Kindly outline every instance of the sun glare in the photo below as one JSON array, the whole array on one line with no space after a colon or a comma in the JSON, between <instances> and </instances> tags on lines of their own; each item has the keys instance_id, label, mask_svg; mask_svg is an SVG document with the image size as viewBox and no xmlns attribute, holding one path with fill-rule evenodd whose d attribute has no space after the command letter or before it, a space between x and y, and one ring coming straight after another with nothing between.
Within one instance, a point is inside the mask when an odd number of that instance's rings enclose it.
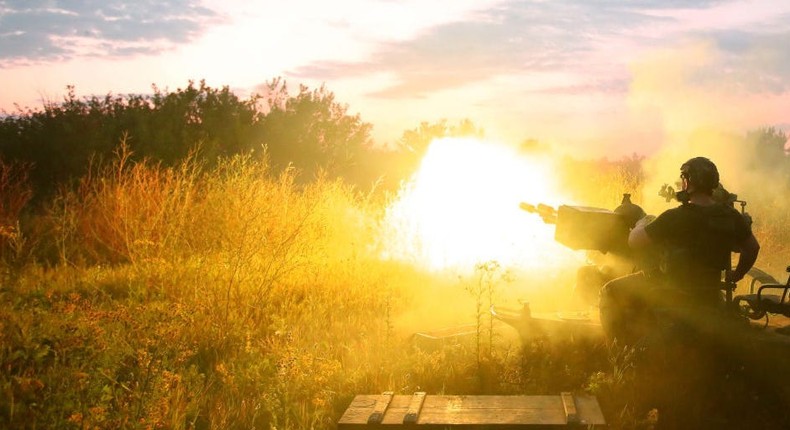
<instances>
[{"instance_id":1,"label":"sun glare","mask_svg":"<svg viewBox=\"0 0 790 430\"><path fill-rule=\"evenodd\" d=\"M552 182L552 167L550 159L520 154L509 147L475 139L445 138L432 142L414 178L402 187L398 198L389 209L386 222L388 243L386 257L414 262L431 270L452 269L462 271L472 270L479 262L496 261L505 267L526 269L556 267L573 258L572 253L553 241L554 226L544 224L538 216L519 209L519 202L557 204L563 201Z\"/></svg>"}]
</instances>

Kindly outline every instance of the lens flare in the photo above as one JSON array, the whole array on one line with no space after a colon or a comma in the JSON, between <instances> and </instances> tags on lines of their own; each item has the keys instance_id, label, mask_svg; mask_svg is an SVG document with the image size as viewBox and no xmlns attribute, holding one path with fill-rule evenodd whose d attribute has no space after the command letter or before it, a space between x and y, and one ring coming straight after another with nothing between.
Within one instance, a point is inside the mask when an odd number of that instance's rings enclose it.
<instances>
[{"instance_id":1,"label":"lens flare","mask_svg":"<svg viewBox=\"0 0 790 430\"><path fill-rule=\"evenodd\" d=\"M449 269L461 271L471 270L479 263L495 261L506 267L524 269L557 267L579 257L553 241L554 226L544 224L537 215L526 213L518 207L520 202L556 204L569 202L559 195L552 181L552 164L548 158L520 154L512 148L475 139L445 138L432 142L422 161L419 169L412 179L402 187L396 201L389 207L386 218L387 242L385 257L412 262L434 271Z\"/></svg>"}]
</instances>

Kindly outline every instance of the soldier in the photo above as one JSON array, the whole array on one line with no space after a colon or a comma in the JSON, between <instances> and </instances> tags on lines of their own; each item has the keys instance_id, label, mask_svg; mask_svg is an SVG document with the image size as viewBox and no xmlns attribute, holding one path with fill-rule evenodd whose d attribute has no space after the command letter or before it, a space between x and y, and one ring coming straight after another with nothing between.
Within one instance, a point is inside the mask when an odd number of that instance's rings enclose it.
<instances>
[{"instance_id":1,"label":"soldier","mask_svg":"<svg viewBox=\"0 0 790 430\"><path fill-rule=\"evenodd\" d=\"M601 291L600 304L601 321L608 336L630 344L646 333L645 324L651 324L646 315L648 307L664 306L694 308L697 315L706 308L712 310L720 308L722 303L721 281L723 271L725 282L736 282L743 278L755 262L760 248L747 220L735 209L714 199L713 192L719 185L719 173L714 163L703 157L697 157L689 160L681 166L682 189L677 194L677 198L682 204L661 214L657 218L645 217L636 224L629 234L628 243L635 251L657 245L661 255L661 263L658 270L640 272L610 281ZM741 252L735 270L731 270L731 255L732 251Z\"/></svg>"}]
</instances>

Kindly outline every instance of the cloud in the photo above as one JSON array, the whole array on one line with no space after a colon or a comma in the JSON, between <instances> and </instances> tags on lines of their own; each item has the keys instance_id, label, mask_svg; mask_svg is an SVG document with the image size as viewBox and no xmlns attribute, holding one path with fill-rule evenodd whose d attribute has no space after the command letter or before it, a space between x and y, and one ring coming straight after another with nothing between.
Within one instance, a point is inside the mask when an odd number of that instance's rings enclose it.
<instances>
[{"instance_id":1,"label":"cloud","mask_svg":"<svg viewBox=\"0 0 790 430\"><path fill-rule=\"evenodd\" d=\"M790 55L783 46L790 33L765 35L755 34L742 34L738 40L745 41L734 46L725 42L732 38L733 31L694 40L685 40L668 47L645 52L641 58L631 64L632 78L629 93L629 104L637 111L658 113L666 129L673 133L687 134L701 127L717 129L744 129L781 122L786 116L786 104L790 95L787 79L790 74Z\"/></svg>"},{"instance_id":2,"label":"cloud","mask_svg":"<svg viewBox=\"0 0 790 430\"><path fill-rule=\"evenodd\" d=\"M322 80L363 76L376 72L389 72L395 76L395 83L371 95L388 98L409 98L425 96L429 92L455 88L500 75L510 75L528 72L557 72L580 71L590 67L590 61L594 54L607 49L609 40L626 36L644 26L661 24L673 18L654 13L656 9L702 7L722 2L678 1L590 1L514 1L477 12L465 20L437 26L410 40L380 44L377 51L363 62L343 62L323 61L310 64L292 71L290 75L298 78ZM623 74L620 82L607 82L599 87L602 91L625 90L627 76ZM605 61L620 62L616 55L606 57ZM597 83L590 83L586 88L597 88Z\"/></svg>"},{"instance_id":3,"label":"cloud","mask_svg":"<svg viewBox=\"0 0 790 430\"><path fill-rule=\"evenodd\" d=\"M319 80L360 77L374 73L391 73L395 82L370 95L388 98L405 98L424 97L427 93L461 87L480 80L498 76L550 71L581 73L603 67L621 71L619 77L610 72L607 79L596 78L588 82L550 90L562 92L589 90L606 92L626 90L628 84L626 44L619 53L614 47L628 39L631 48L657 49L668 40L663 33L652 34L644 29L680 26L672 41L679 36L694 39L710 38L718 44L724 55L708 71L727 70L750 90L783 92L790 72L790 57L786 48L788 15L780 13L760 25L741 28L706 28L703 13L729 6L727 1L688 1L594 2L560 1L544 2L522 1L509 3L478 12L465 21L440 25L410 40L380 44L377 51L364 61L357 62L327 61L317 62L292 70L291 77ZM700 16L699 20L684 27L682 17L692 11ZM705 70L699 70L699 80L709 79ZM743 50L749 50L749 58L743 59Z\"/></svg>"},{"instance_id":4,"label":"cloud","mask_svg":"<svg viewBox=\"0 0 790 430\"><path fill-rule=\"evenodd\" d=\"M767 33L753 33L737 30L711 34L711 38L715 41L717 47L721 52L720 61L704 73L708 76L720 76L721 80L726 80L734 90L742 92L750 92L780 94L790 90L790 83L787 79L790 75L790 52L787 48L787 42L790 38L790 31L786 28L782 31ZM790 23L790 16L786 16L785 21ZM705 79L704 74L699 80Z\"/></svg>"},{"instance_id":5,"label":"cloud","mask_svg":"<svg viewBox=\"0 0 790 430\"><path fill-rule=\"evenodd\" d=\"M202 6L198 0L176 0L164 2L153 0L138 0L133 2L120 0L62 0L58 1L30 0L0 0L0 65L68 59L78 56L90 55L103 56L121 56L142 53L155 53L174 45L188 42L196 37L212 22L220 18L215 12Z\"/></svg>"},{"instance_id":6,"label":"cloud","mask_svg":"<svg viewBox=\"0 0 790 430\"><path fill-rule=\"evenodd\" d=\"M744 143L744 135L749 131L771 126L788 131L787 108L790 103L790 88L786 82L790 72L790 56L783 47L789 32L773 26L769 20L766 26L754 31L716 29L688 33L698 39L676 40L673 45L647 52L630 67L633 75L628 101L633 113L654 119L653 127L660 133L661 139L647 166L648 179L645 190L653 193L663 183L670 183L675 179L680 163L694 156L703 155L715 160L722 173L722 182L732 191L754 195L773 182L755 177L748 164L753 154L751 147ZM666 205L662 202L654 202L656 206L644 207L649 211Z\"/></svg>"}]
</instances>

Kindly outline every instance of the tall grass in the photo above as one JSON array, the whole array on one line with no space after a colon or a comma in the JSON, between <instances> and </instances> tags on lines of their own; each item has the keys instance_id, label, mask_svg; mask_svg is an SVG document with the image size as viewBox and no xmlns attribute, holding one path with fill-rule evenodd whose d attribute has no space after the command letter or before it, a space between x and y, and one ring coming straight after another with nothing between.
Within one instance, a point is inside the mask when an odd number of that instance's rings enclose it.
<instances>
[{"instance_id":1,"label":"tall grass","mask_svg":"<svg viewBox=\"0 0 790 430\"><path fill-rule=\"evenodd\" d=\"M32 197L32 189L28 181L30 166L26 164L8 163L0 159L0 263L6 267L18 267L26 262L26 253L30 250L26 240L20 228L20 218L22 211Z\"/></svg>"},{"instance_id":2,"label":"tall grass","mask_svg":"<svg viewBox=\"0 0 790 430\"><path fill-rule=\"evenodd\" d=\"M619 161L609 161L605 159L594 161L583 161L572 159L564 159L561 165L560 174L561 182L565 191L570 193L571 197L581 204L613 209L621 203L624 193L631 194L633 203L642 201L644 176L641 165L641 159L635 156L631 158L625 158Z\"/></svg>"},{"instance_id":3,"label":"tall grass","mask_svg":"<svg viewBox=\"0 0 790 430\"><path fill-rule=\"evenodd\" d=\"M457 295L473 293L468 309L455 309L478 323L477 341L444 344L432 349L415 347L394 321L421 303L422 293L431 282L444 282L405 264L378 259L378 226L387 203L377 195L366 195L338 181L320 177L308 185L296 185L293 170L273 176L265 161L244 155L224 160L208 170L190 158L172 169L134 159L122 144L112 162L97 165L72 189L64 189L43 205L44 211L24 215L23 207L29 197L23 174L0 180L3 198L15 203L2 206L5 231L23 221L28 227L15 230L26 243L22 254L3 235L3 279L0 294L0 428L332 428L354 395L392 390L402 394L420 390L435 394L553 394L568 390L598 394L608 418L621 427L649 426L649 404L633 397L631 356L579 339L556 344L543 338L521 346L495 334L508 329L484 318L486 308L507 285L506 269L493 264L481 265L473 284L457 285Z\"/></svg>"},{"instance_id":4,"label":"tall grass","mask_svg":"<svg viewBox=\"0 0 790 430\"><path fill-rule=\"evenodd\" d=\"M52 427L261 427L300 428L329 426L336 415L338 393L353 393L354 375L372 365L348 358L382 344L385 291L392 291L386 265L373 262L371 251L373 214L364 197L339 182L321 179L303 189L295 187L292 172L272 177L265 162L246 157L229 158L208 172L190 160L173 169L143 161L134 163L123 145L113 163L95 167L74 190L64 190L53 199L45 216L37 220L45 233L39 252L55 254L55 266L29 265L20 280L2 289L2 404L0 421L7 424Z\"/></svg>"}]
</instances>

